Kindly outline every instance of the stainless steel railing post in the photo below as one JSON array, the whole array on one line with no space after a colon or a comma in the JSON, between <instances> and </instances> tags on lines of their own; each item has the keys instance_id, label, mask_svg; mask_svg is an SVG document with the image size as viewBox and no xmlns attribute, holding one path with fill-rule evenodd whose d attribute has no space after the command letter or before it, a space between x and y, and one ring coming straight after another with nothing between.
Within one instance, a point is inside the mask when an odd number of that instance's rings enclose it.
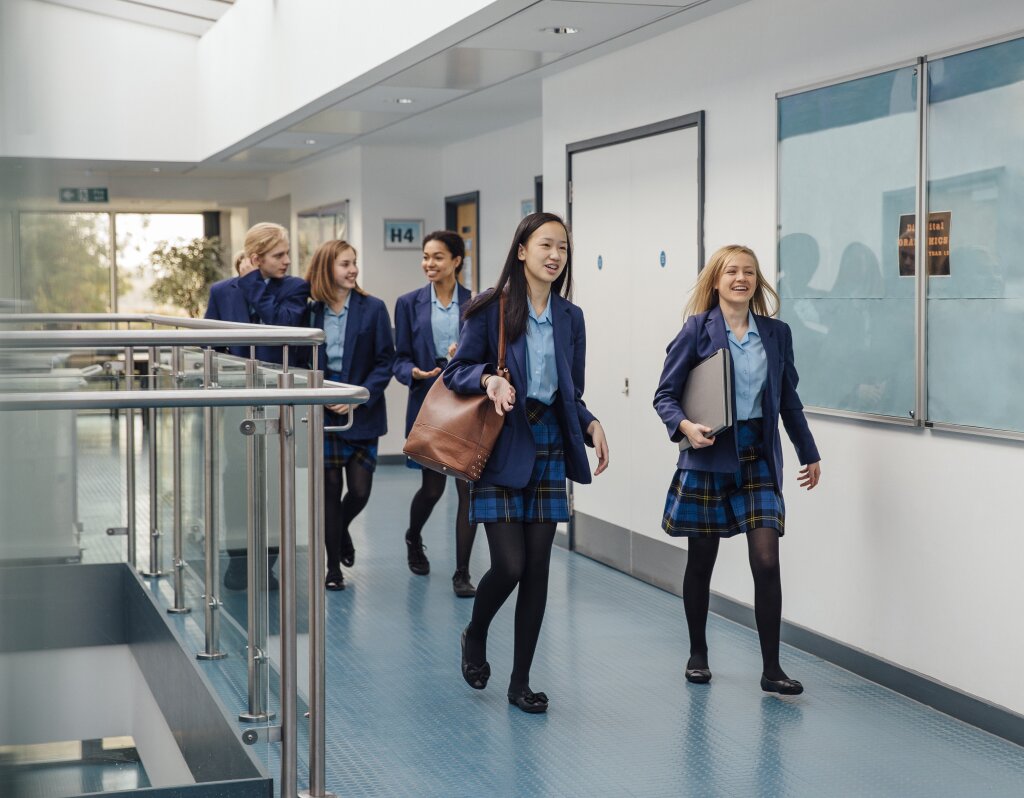
<instances>
[{"instance_id":1,"label":"stainless steel railing post","mask_svg":"<svg viewBox=\"0 0 1024 798\"><path fill-rule=\"evenodd\" d=\"M158 465L158 412L156 408L150 408L147 414L148 418L149 508L149 568L141 574L150 578L163 577L167 573L162 570L162 541L159 527L160 499ZM148 347L148 371L150 382L149 389L156 390L159 377L159 349L155 347Z\"/></svg>"},{"instance_id":2,"label":"stainless steel railing post","mask_svg":"<svg viewBox=\"0 0 1024 798\"><path fill-rule=\"evenodd\" d=\"M219 613L221 604L219 598L219 548L217 536L218 524L218 509L216 499L216 490L219 477L216 454L218 443L215 408L207 405L204 409L204 491L205 539L205 587L204 600L205 650L196 654L198 659L205 660L221 659L227 655L219 650ZM211 390L215 387L214 352L211 348L204 351L204 389Z\"/></svg>"},{"instance_id":3,"label":"stainless steel railing post","mask_svg":"<svg viewBox=\"0 0 1024 798\"><path fill-rule=\"evenodd\" d=\"M325 528L324 485L324 453L323 442L324 408L323 404L312 404L308 411L308 461L309 539L308 543L309 573L309 685L308 704L310 716L309 739L309 797L325 798L325 601L324 584L326 573L324 549ZM323 388L323 371L315 370L309 373L309 388Z\"/></svg>"},{"instance_id":4,"label":"stainless steel railing post","mask_svg":"<svg viewBox=\"0 0 1024 798\"><path fill-rule=\"evenodd\" d=\"M134 408L125 408L126 437L126 506L127 554L128 562L132 569L137 569L136 532L136 492ZM134 349L129 345L125 350L125 390L131 392L134 388Z\"/></svg>"},{"instance_id":5,"label":"stainless steel railing post","mask_svg":"<svg viewBox=\"0 0 1024 798\"><path fill-rule=\"evenodd\" d=\"M173 518L172 522L173 572L174 602L167 610L170 614L184 614L190 612L190 608L185 605L184 586L183 525L183 509L182 494L183 490L182 467L182 408L175 407L172 411L172 485ZM173 347L171 351L171 364L174 387L179 388L183 381L183 359L180 347Z\"/></svg>"},{"instance_id":6,"label":"stainless steel railing post","mask_svg":"<svg viewBox=\"0 0 1024 798\"><path fill-rule=\"evenodd\" d=\"M280 621L281 659L280 664L281 748L281 798L297 798L297 667L295 558L296 552L295 455L295 405L281 405L279 420L281 507L280 574ZM294 374L287 372L278 375L278 389L290 389L294 387Z\"/></svg>"},{"instance_id":7,"label":"stainless steel railing post","mask_svg":"<svg viewBox=\"0 0 1024 798\"><path fill-rule=\"evenodd\" d=\"M266 435L247 435L247 585L247 627L248 706L246 711L239 714L239 721L256 722L272 719L275 715L265 708L264 702L268 681L269 662L266 654L267 612L265 587L268 573L267 563L266 450ZM253 389L257 387L258 364L253 357L246 362L246 388ZM250 417L258 428L265 415L265 409L261 405L249 408Z\"/></svg>"}]
</instances>

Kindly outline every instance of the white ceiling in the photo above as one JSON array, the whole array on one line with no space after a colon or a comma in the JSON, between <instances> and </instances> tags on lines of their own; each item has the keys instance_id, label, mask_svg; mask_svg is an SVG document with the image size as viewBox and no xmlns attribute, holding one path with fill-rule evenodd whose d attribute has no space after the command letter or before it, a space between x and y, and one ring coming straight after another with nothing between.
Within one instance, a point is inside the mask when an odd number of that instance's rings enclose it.
<instances>
[{"instance_id":1,"label":"white ceiling","mask_svg":"<svg viewBox=\"0 0 1024 798\"><path fill-rule=\"evenodd\" d=\"M387 64L374 72L382 76L370 88L341 86L325 98L196 165L196 173L227 168L247 172L276 172L313 161L353 144L372 143L436 145L453 142L538 117L541 113L541 78L745 1L741 0L538 0L494 25L466 32L460 42L439 51L431 51L429 42L420 45L417 62L388 73ZM568 26L579 30L573 34L553 34L545 29Z\"/></svg>"},{"instance_id":2,"label":"white ceiling","mask_svg":"<svg viewBox=\"0 0 1024 798\"><path fill-rule=\"evenodd\" d=\"M748 0L536 0L496 24L473 29L473 17L461 22L460 39L447 47L428 41L379 68L356 84L343 85L313 103L197 164L81 162L80 169L100 169L104 174L138 177L160 173L169 178L260 178L319 160L352 145L368 144L440 146L537 118L542 114L542 78L740 4ZM230 7L230 0L44 0L155 25L199 35ZM26 160L13 159L6 167L46 173ZM542 29L568 25L580 31L570 35L555 35ZM57 169L71 165L65 161L49 165Z\"/></svg>"},{"instance_id":3,"label":"white ceiling","mask_svg":"<svg viewBox=\"0 0 1024 798\"><path fill-rule=\"evenodd\" d=\"M200 37L230 8L235 0L42 0L47 2L97 14L126 20L153 27L165 29Z\"/></svg>"}]
</instances>

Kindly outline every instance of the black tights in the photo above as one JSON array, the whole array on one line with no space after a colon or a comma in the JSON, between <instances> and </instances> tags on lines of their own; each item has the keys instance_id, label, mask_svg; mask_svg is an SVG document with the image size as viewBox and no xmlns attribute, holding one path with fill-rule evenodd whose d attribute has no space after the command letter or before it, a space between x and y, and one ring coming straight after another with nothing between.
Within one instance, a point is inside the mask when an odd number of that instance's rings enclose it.
<instances>
[{"instance_id":1,"label":"black tights","mask_svg":"<svg viewBox=\"0 0 1024 798\"><path fill-rule=\"evenodd\" d=\"M349 524L367 504L372 486L373 472L358 463L349 462L344 469L336 468L324 468L325 480L325 539L327 558L327 567L329 572L340 572L340 560L342 555L352 548L352 541L349 531ZM348 482L348 490L342 499L344 484L346 477Z\"/></svg>"},{"instance_id":2,"label":"black tights","mask_svg":"<svg viewBox=\"0 0 1024 798\"><path fill-rule=\"evenodd\" d=\"M556 525L552 523L485 523L485 529L490 550L491 567L479 581L470 624L467 630L467 660L478 665L486 660L486 639L491 621L514 589L519 586L515 615L514 659L509 691L518 691L528 687L530 671L543 619L547 596L550 556Z\"/></svg>"},{"instance_id":3,"label":"black tights","mask_svg":"<svg viewBox=\"0 0 1024 798\"><path fill-rule=\"evenodd\" d=\"M759 637L765 677L775 680L786 678L779 661L782 592L779 559L779 535L775 529L759 528L747 533L748 555L755 588L755 619ZM706 626L709 608L711 575L717 558L720 539L715 536L690 538L683 584L683 598L691 646L688 667L701 668L708 666L708 649L706 637Z\"/></svg>"},{"instance_id":4,"label":"black tights","mask_svg":"<svg viewBox=\"0 0 1024 798\"><path fill-rule=\"evenodd\" d=\"M447 478L444 474L426 469L422 470L422 485L413 498L410 510L410 524L407 536L411 539L418 539L434 507L443 494L447 484ZM458 496L458 504L456 520L456 569L468 572L470 556L476 533L476 525L469 524L469 483L463 480L455 479Z\"/></svg>"}]
</instances>

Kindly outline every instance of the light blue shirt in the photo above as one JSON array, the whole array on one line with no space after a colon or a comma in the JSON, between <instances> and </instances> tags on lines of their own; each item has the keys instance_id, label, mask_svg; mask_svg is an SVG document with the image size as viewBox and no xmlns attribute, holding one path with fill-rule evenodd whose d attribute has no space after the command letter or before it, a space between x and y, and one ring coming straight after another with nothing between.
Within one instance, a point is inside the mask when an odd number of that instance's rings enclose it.
<instances>
[{"instance_id":1,"label":"light blue shirt","mask_svg":"<svg viewBox=\"0 0 1024 798\"><path fill-rule=\"evenodd\" d=\"M325 304L323 322L326 339L325 343L327 362L327 370L333 372L340 373L343 367L344 347L347 325L349 304L351 297L350 292L340 313L335 314L329 306Z\"/></svg>"},{"instance_id":2,"label":"light blue shirt","mask_svg":"<svg viewBox=\"0 0 1024 798\"><path fill-rule=\"evenodd\" d=\"M434 345L435 357L447 359L450 345L458 342L459 326L459 316L458 285L454 289L451 301L447 309L443 306L437 296L434 284L430 283L431 303L431 323Z\"/></svg>"},{"instance_id":3,"label":"light blue shirt","mask_svg":"<svg viewBox=\"0 0 1024 798\"><path fill-rule=\"evenodd\" d=\"M742 340L737 339L726 324L729 347L734 366L735 383L736 415L738 420L762 418L761 402L767 374L766 357L760 335L752 312L748 312L748 329Z\"/></svg>"},{"instance_id":4,"label":"light blue shirt","mask_svg":"<svg viewBox=\"0 0 1024 798\"><path fill-rule=\"evenodd\" d=\"M557 370L555 360L553 324L551 318L551 298L539 318L536 314L532 303L528 302L529 316L527 322L526 341L528 378L527 397L536 399L547 405L551 404L557 389Z\"/></svg>"}]
</instances>

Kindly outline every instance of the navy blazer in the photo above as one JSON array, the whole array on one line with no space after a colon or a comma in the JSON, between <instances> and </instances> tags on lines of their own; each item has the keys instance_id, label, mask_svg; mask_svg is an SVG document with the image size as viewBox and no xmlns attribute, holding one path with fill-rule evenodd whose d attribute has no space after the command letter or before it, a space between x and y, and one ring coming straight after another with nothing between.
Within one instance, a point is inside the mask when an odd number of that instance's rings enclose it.
<instances>
[{"instance_id":1,"label":"navy blazer","mask_svg":"<svg viewBox=\"0 0 1024 798\"><path fill-rule=\"evenodd\" d=\"M243 277L235 277L220 281L211 286L209 300L205 315L206 319L245 323L251 323L250 308L262 324L284 326L303 326L303 319L309 295L309 285L305 280L292 276L271 279L265 283L258 269L254 269ZM278 346L257 346L256 357L261 361L280 364L282 360L282 348ZM246 358L250 357L250 346L231 346L226 349L230 354Z\"/></svg>"},{"instance_id":2,"label":"navy blazer","mask_svg":"<svg viewBox=\"0 0 1024 798\"><path fill-rule=\"evenodd\" d=\"M429 372L435 368L435 350L431 320L432 309L430 284L401 296L396 301L395 315L396 354L393 371L395 378L410 389L407 406L405 435L408 436L425 397L437 377L418 380L412 377L413 367ZM471 291L457 283L457 296L461 314L471 299Z\"/></svg>"},{"instance_id":3,"label":"navy blazer","mask_svg":"<svg viewBox=\"0 0 1024 798\"><path fill-rule=\"evenodd\" d=\"M781 492L783 465L779 427L780 416L802 464L816 463L820 458L803 412L803 407L796 390L798 378L794 363L791 332L787 323L768 317L754 315L767 360L767 377L762 399L763 451L777 489ZM685 417L679 402L688 374L693 367L719 350L729 348L726 326L720 306L687 318L680 332L668 347L664 368L654 399L654 406L667 428L671 440L677 442L684 437L678 426ZM734 472L740 469L734 422L733 427L720 433L712 446L700 449L690 448L680 452L677 463L678 469L717 472ZM733 416L735 420L735 396L733 396Z\"/></svg>"},{"instance_id":4,"label":"navy blazer","mask_svg":"<svg viewBox=\"0 0 1024 798\"><path fill-rule=\"evenodd\" d=\"M385 389L391 379L395 352L390 319L385 304L380 299L353 291L350 295L344 345L344 354L340 382L366 388L369 393L369 401L355 408L355 419L351 429L340 434L345 439L362 440L378 437L387 433L387 420ZM306 326L323 329L324 302L313 302L308 305ZM347 418L326 410L324 426L341 426L347 423ZM318 361L316 368L326 372L327 361L326 344L317 347ZM311 357L312 347L307 347L306 365L312 368Z\"/></svg>"},{"instance_id":5,"label":"navy blazer","mask_svg":"<svg viewBox=\"0 0 1024 798\"><path fill-rule=\"evenodd\" d=\"M584 445L594 445L586 430L595 419L582 400L585 373L586 335L582 310L567 300L553 293L550 297L558 384L558 393L554 405L562 430L567 478L579 483L590 483L592 478ZM502 431L478 483L517 488L525 487L529 481L536 456L536 445L530 429L525 407L528 388L526 334L507 344L506 362L517 397L513 410L506 415ZM486 392L479 382L485 373L494 373L497 368L499 323L499 303L496 301L464 322L459 345L454 357L441 375L449 389L464 394L481 394Z\"/></svg>"}]
</instances>

